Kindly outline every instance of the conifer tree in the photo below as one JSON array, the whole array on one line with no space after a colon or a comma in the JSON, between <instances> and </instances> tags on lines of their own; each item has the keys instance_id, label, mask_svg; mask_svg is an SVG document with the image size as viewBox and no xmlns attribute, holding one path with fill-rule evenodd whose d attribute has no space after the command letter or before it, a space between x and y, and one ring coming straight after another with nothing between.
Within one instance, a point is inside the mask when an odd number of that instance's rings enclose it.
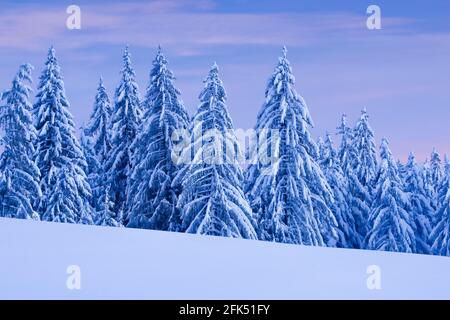
<instances>
[{"instance_id":1,"label":"conifer tree","mask_svg":"<svg viewBox=\"0 0 450 320\"><path fill-rule=\"evenodd\" d=\"M411 252L416 252L416 238L414 232L414 221L407 209L409 205L407 196L403 189L402 183L398 174L398 170L389 148L387 139L383 139L380 148L380 155L381 161L379 170L376 179L376 183L375 194L371 213L369 217L369 224L370 230L367 236L367 249L376 250L413 253Z\"/></svg>"},{"instance_id":2,"label":"conifer tree","mask_svg":"<svg viewBox=\"0 0 450 320\"><path fill-rule=\"evenodd\" d=\"M368 121L369 117L366 110L363 108L360 118L355 127L352 142L356 152L356 157L352 161L354 170L360 182L364 186L366 186L369 191L372 191L373 186L373 182L377 172L376 150L373 131L370 126Z\"/></svg>"},{"instance_id":3,"label":"conifer tree","mask_svg":"<svg viewBox=\"0 0 450 320\"><path fill-rule=\"evenodd\" d=\"M94 218L94 222L96 225L105 226L118 227L123 226L117 221L122 219L116 214L113 210L114 203L109 199L110 191L110 186L104 183L99 189L100 194L97 200L98 202L95 213Z\"/></svg>"},{"instance_id":4,"label":"conifer tree","mask_svg":"<svg viewBox=\"0 0 450 320\"><path fill-rule=\"evenodd\" d=\"M396 163L398 170L399 176L404 183L406 178L407 172L407 170L406 165L405 165L398 159Z\"/></svg>"},{"instance_id":5,"label":"conifer tree","mask_svg":"<svg viewBox=\"0 0 450 320\"><path fill-rule=\"evenodd\" d=\"M180 148L180 144L189 142L176 140L172 137L179 131L187 131L189 120L188 115L182 102L179 97L180 93L174 86L174 76L167 66L167 61L162 52L160 47L153 62L153 67L150 73L150 81L145 99L142 104L145 111L144 118L140 131L133 144L134 153L132 161L133 167L129 181L128 200L128 205L130 209L128 226L131 227L164 230L170 229L176 232L179 228L179 211L176 207L177 199L180 192L180 186L172 186L172 182L181 165L176 163L177 153Z\"/></svg>"},{"instance_id":6,"label":"conifer tree","mask_svg":"<svg viewBox=\"0 0 450 320\"><path fill-rule=\"evenodd\" d=\"M264 240L309 245L327 245L334 246L337 239L337 221L328 205L333 202L332 192L316 160L318 156L317 146L311 137L308 128L313 125L308 108L302 97L297 94L294 88L295 79L284 49L274 73L269 80L266 91L266 100L258 116L256 128L258 139L256 153L252 151L253 156L259 156L269 151L271 161L253 160L247 172L247 184L245 189L257 219L257 224L259 228L259 237Z\"/></svg>"},{"instance_id":7,"label":"conifer tree","mask_svg":"<svg viewBox=\"0 0 450 320\"><path fill-rule=\"evenodd\" d=\"M93 112L84 130L84 134L92 139L92 149L100 165L104 165L105 164L111 149L111 138L109 130L112 110L109 98L104 85L103 78L100 79L95 99Z\"/></svg>"},{"instance_id":8,"label":"conifer tree","mask_svg":"<svg viewBox=\"0 0 450 320\"><path fill-rule=\"evenodd\" d=\"M442 165L440 156L435 147L433 150L431 154L430 163L430 175L431 183L435 192L437 192L437 190L443 176Z\"/></svg>"},{"instance_id":9,"label":"conifer tree","mask_svg":"<svg viewBox=\"0 0 450 320\"><path fill-rule=\"evenodd\" d=\"M351 128L347 124L347 117L344 113L341 118L341 122L337 129L337 133L341 136L341 140L340 145L338 151L338 156L341 166L345 172L352 168L352 159L356 158L356 153L355 149L352 144L353 136L353 132Z\"/></svg>"},{"instance_id":10,"label":"conifer tree","mask_svg":"<svg viewBox=\"0 0 450 320\"><path fill-rule=\"evenodd\" d=\"M338 152L338 157L348 185L347 200L350 212L354 219L356 232L353 244L355 248L362 248L364 244L364 239L367 232L367 221L370 210L370 203L366 200L370 198L370 195L366 187L362 185L355 171L354 163L359 161L355 145L353 144L354 134L353 130L347 125L347 118L345 114L341 117L341 123L337 128L337 132L341 137L341 141Z\"/></svg>"},{"instance_id":11,"label":"conifer tree","mask_svg":"<svg viewBox=\"0 0 450 320\"><path fill-rule=\"evenodd\" d=\"M200 95L200 104L193 119L190 146L183 151L182 161L189 164L182 168L173 182L173 186L182 183L182 192L178 200L178 208L183 210L181 217L181 231L202 234L253 239L257 239L251 209L242 190L243 176L238 162L239 158L239 148L231 119L226 106L226 93L219 75L218 67L214 63L205 82L205 86Z\"/></svg>"},{"instance_id":12,"label":"conifer tree","mask_svg":"<svg viewBox=\"0 0 450 320\"><path fill-rule=\"evenodd\" d=\"M100 79L95 98L93 111L88 122L81 130L81 144L87 163L87 170L88 180L92 190L91 205L93 209L94 223L97 219L96 214L103 210L103 203L101 199L105 196L105 190L109 185L107 172L105 171L109 153L111 149L110 124L110 120L112 112L109 99L102 78Z\"/></svg>"},{"instance_id":13,"label":"conifer tree","mask_svg":"<svg viewBox=\"0 0 450 320\"><path fill-rule=\"evenodd\" d=\"M36 143L35 162L41 173L40 185L42 192L39 207L39 211L42 220L87 224L92 223L91 210L89 203L91 192L85 172L87 164L79 143L74 134L74 125L72 116L69 110L69 103L66 98L63 80L60 74L60 68L55 55L55 51L52 46L49 50L45 67L41 75L34 107L37 135Z\"/></svg>"},{"instance_id":14,"label":"conifer tree","mask_svg":"<svg viewBox=\"0 0 450 320\"><path fill-rule=\"evenodd\" d=\"M11 89L0 95L1 100L5 103L0 105L0 127L4 133L1 139L1 144L3 151L0 156L0 217L8 217L39 220L39 216L35 209L41 193L39 182L40 172L33 160L35 150L33 144L36 137L36 131L33 124L31 111L32 107L29 99L31 92L30 84L32 83L31 74L32 66L28 63L20 66L19 70L14 78Z\"/></svg>"},{"instance_id":15,"label":"conifer tree","mask_svg":"<svg viewBox=\"0 0 450 320\"><path fill-rule=\"evenodd\" d=\"M355 220L350 209L348 204L349 196L348 191L349 189L348 182L340 165L338 154L334 148L332 139L330 134L327 132L323 147L323 151L320 163L325 176L333 192L334 197L334 201L331 205L331 208L337 220L338 226L338 233L339 237L337 243L337 247L348 248L361 248L360 237L355 228Z\"/></svg>"},{"instance_id":16,"label":"conifer tree","mask_svg":"<svg viewBox=\"0 0 450 320\"><path fill-rule=\"evenodd\" d=\"M445 165L445 169L437 191L437 197L439 206L436 212L436 224L430 236L430 242L432 246L432 254L450 256L450 162L448 158L446 158Z\"/></svg>"},{"instance_id":17,"label":"conifer tree","mask_svg":"<svg viewBox=\"0 0 450 320\"><path fill-rule=\"evenodd\" d=\"M98 204L98 199L99 195L100 195L98 191L100 182L104 177L99 175L101 170L99 161L98 161L93 148L93 138L87 135L87 131L84 125L80 129L80 145L87 164L85 172L87 177L87 180L91 189L90 205L93 210L92 214L94 215Z\"/></svg>"},{"instance_id":18,"label":"conifer tree","mask_svg":"<svg viewBox=\"0 0 450 320\"><path fill-rule=\"evenodd\" d=\"M353 197L351 208L355 215L356 223L356 227L363 240L368 231L367 226L367 221L372 205L372 195L374 191L374 181L377 171L377 164L374 134L369 124L367 111L363 108L360 119L357 122L353 131L352 146L354 153L351 159L351 174L349 175L350 185L350 191Z\"/></svg>"},{"instance_id":19,"label":"conifer tree","mask_svg":"<svg viewBox=\"0 0 450 320\"><path fill-rule=\"evenodd\" d=\"M111 136L111 147L106 164L106 170L108 177L108 183L111 188L110 200L114 203L114 211L117 215L126 216L124 205L125 205L128 178L132 171L131 159L133 158L133 150L131 146L137 134L140 123L141 112L139 99L138 86L135 80L135 73L132 67L130 55L127 47L124 52L123 59L124 66L121 72L121 78L120 83L115 92L115 102L110 124ZM126 224L126 221L122 223Z\"/></svg>"},{"instance_id":20,"label":"conifer tree","mask_svg":"<svg viewBox=\"0 0 450 320\"><path fill-rule=\"evenodd\" d=\"M318 161L320 162L322 161L325 155L325 143L324 139L320 136L317 140L318 157Z\"/></svg>"},{"instance_id":21,"label":"conifer tree","mask_svg":"<svg viewBox=\"0 0 450 320\"><path fill-rule=\"evenodd\" d=\"M417 246L416 253L429 254L430 252L430 247L428 242L431 231L431 219L433 215L433 210L431 206L431 202L426 189L426 183L421 169L416 163L414 154L410 153L405 169L405 190L409 197L409 203L408 212L413 218L415 222L415 230Z\"/></svg>"}]
</instances>

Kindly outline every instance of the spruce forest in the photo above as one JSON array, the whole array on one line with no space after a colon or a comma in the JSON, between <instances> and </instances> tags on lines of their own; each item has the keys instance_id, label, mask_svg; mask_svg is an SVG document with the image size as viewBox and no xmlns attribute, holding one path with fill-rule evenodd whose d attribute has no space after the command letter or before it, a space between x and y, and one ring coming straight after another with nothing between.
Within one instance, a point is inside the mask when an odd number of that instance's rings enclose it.
<instances>
[{"instance_id":1,"label":"spruce forest","mask_svg":"<svg viewBox=\"0 0 450 320\"><path fill-rule=\"evenodd\" d=\"M10 88L0 93L0 125L2 130L0 164L0 217L117 227L137 228L259 240L304 245L376 250L450 256L450 160L433 149L426 163L419 163L411 152L406 164L396 160L391 152L388 139L384 138L377 144L365 108L356 124L348 124L345 115L336 120L336 127L315 140L310 133L313 123L308 107L303 99L295 90L295 78L284 47L265 89L265 100L256 119L255 138L266 142L252 147L241 144L227 107L227 96L218 65L214 64L206 75L195 115L188 114L163 51L159 48L151 66L148 86L141 99L129 50L125 49L119 83L111 99L100 77L90 119L77 134L55 49L50 47L35 93L31 90L33 66L26 64L20 66ZM269 155L270 161L260 161L257 155ZM242 158L253 160L244 166Z\"/></svg>"}]
</instances>

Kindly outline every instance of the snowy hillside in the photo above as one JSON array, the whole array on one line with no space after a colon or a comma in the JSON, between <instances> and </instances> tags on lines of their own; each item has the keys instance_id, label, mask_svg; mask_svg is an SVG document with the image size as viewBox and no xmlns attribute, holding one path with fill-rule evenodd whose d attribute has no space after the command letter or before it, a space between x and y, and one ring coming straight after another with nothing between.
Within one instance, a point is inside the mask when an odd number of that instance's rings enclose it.
<instances>
[{"instance_id":1,"label":"snowy hillside","mask_svg":"<svg viewBox=\"0 0 450 320\"><path fill-rule=\"evenodd\" d=\"M212 299L260 299L345 298L377 299L386 298L425 298L450 299L450 258L430 256L342 249L311 247L270 243L266 242L154 231L29 221L0 218L0 298L58 298L62 299L95 298L105 298ZM78 270L81 289L68 289L67 282ZM379 277L381 289L368 290L367 282L373 289L373 275L368 274L368 269Z\"/></svg>"}]
</instances>

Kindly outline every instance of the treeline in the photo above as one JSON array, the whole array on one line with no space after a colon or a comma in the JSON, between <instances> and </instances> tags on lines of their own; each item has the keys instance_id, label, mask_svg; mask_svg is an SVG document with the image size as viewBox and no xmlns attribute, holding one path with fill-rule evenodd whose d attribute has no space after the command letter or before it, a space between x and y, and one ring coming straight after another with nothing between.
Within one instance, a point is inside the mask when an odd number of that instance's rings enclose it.
<instances>
[{"instance_id":1,"label":"treeline","mask_svg":"<svg viewBox=\"0 0 450 320\"><path fill-rule=\"evenodd\" d=\"M159 47L150 72L150 80L144 98L140 97L128 49L124 51L121 78L111 103L102 79L99 83L91 117L81 130L81 138L77 139L55 51L52 46L40 77L34 104L31 103L31 64L22 65L13 80L11 89L1 93L0 122L3 132L0 160L0 216L5 217L109 226L120 226L272 241L296 244L446 255L450 255L450 164L447 157L443 165L437 151L433 149L430 160L418 165L412 153L405 164L394 160L387 139L382 139L378 155L367 112L363 110L360 118L354 127L348 127L345 115L337 129L341 143L335 150L331 133L315 142L308 131L313 123L306 104L294 89L295 80L284 48L274 72L268 81L265 93L266 99L257 118L254 138L257 143L243 148L236 135L226 103L226 94L216 63L210 69L199 97L200 103L193 117L189 116L181 100L166 59ZM242 154L253 161L244 170L240 159ZM260 155L268 156L269 161L260 161Z\"/></svg>"}]
</instances>

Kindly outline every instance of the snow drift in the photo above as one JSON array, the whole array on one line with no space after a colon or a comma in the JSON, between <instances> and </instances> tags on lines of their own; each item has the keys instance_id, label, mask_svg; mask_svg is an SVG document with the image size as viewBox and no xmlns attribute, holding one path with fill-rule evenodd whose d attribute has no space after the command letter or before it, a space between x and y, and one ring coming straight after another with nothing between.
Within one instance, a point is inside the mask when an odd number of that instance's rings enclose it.
<instances>
[{"instance_id":1,"label":"snow drift","mask_svg":"<svg viewBox=\"0 0 450 320\"><path fill-rule=\"evenodd\" d=\"M330 298L383 299L450 299L450 258L433 256L291 245L258 241L143 230L30 221L0 218L0 299L22 298L39 299L209 299L295 299ZM79 266L81 290L69 290L66 284L68 277L67 271L69 266ZM380 289L368 290L367 280L372 276L366 272L374 265L379 267Z\"/></svg>"}]
</instances>

